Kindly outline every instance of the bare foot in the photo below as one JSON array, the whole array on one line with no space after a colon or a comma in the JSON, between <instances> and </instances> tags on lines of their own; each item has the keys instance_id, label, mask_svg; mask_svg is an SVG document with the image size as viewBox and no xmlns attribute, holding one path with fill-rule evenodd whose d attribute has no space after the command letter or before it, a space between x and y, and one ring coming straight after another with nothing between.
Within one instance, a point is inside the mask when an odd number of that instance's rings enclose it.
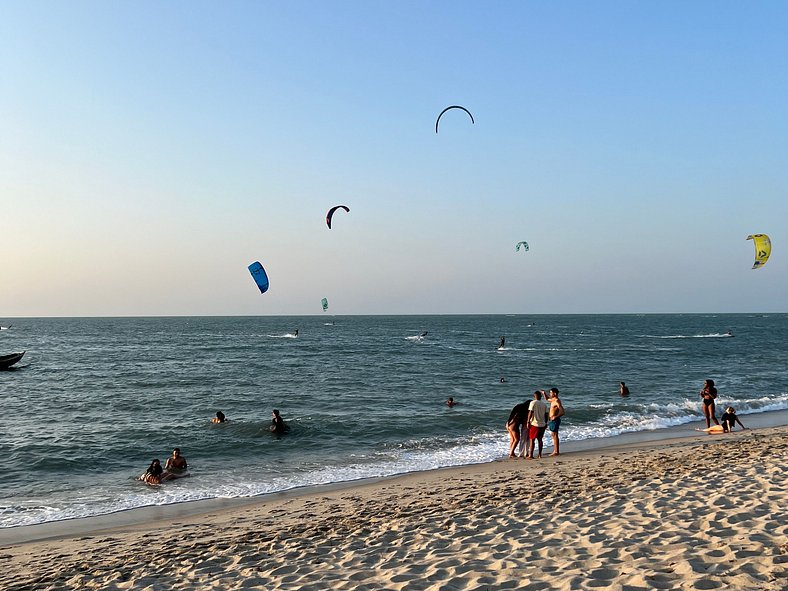
<instances>
[{"instance_id":1,"label":"bare foot","mask_svg":"<svg viewBox=\"0 0 788 591\"><path fill-rule=\"evenodd\" d=\"M559 453L555 452L552 453L548 455L552 456L556 456L560 455Z\"/></svg>"}]
</instances>

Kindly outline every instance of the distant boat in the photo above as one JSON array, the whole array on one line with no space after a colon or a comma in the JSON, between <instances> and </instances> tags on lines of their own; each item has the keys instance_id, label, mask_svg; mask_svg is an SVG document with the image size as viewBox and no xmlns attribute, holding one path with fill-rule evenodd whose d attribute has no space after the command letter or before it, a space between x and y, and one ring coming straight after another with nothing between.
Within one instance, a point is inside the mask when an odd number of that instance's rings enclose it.
<instances>
[{"instance_id":1,"label":"distant boat","mask_svg":"<svg viewBox=\"0 0 788 591\"><path fill-rule=\"evenodd\" d=\"M5 355L0 355L0 370L4 370L9 368L21 360L25 352L25 351L20 353L16 353Z\"/></svg>"}]
</instances>

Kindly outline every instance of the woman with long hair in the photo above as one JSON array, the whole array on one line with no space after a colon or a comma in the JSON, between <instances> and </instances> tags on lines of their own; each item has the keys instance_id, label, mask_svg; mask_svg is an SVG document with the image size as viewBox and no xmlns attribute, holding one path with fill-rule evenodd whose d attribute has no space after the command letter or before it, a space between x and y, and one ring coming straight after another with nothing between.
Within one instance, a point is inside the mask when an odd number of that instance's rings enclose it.
<instances>
[{"instance_id":1,"label":"woman with long hair","mask_svg":"<svg viewBox=\"0 0 788 591\"><path fill-rule=\"evenodd\" d=\"M712 379L706 379L703 387L700 392L700 396L702 399L702 409L708 429L711 425L712 419L715 425L719 425L718 419L716 418L715 401L717 397L717 390Z\"/></svg>"}]
</instances>

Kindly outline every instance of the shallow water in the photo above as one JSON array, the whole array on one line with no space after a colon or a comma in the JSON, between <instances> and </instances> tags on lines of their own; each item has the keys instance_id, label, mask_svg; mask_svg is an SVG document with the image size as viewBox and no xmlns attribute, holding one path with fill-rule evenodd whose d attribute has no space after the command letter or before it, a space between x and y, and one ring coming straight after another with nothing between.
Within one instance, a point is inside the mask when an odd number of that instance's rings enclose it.
<instances>
[{"instance_id":1,"label":"shallow water","mask_svg":"<svg viewBox=\"0 0 788 591\"><path fill-rule=\"evenodd\" d=\"M127 508L206 498L248 496L300 486L492 460L506 454L507 440L503 425L511 407L539 388L559 387L567 412L561 431L566 441L680 425L701 418L698 392L705 378L714 378L720 390L719 406L734 405L740 414L788 408L788 314L746 315L423 316L35 319L3 320L0 354L27 349L19 368L0 373L0 397L8 420L0 438L0 528L107 513ZM163 460L178 445L190 462L191 478L151 488L135 480L155 456ZM292 430L283 437L268 432L272 408L279 408ZM621 379L628 383L633 395L623 400L616 392ZM217 426L209 421L219 409L232 420ZM443 402L451 395L461 404L449 410ZM506 346L498 351L499 336L506 335Z\"/></svg>"}]
</instances>

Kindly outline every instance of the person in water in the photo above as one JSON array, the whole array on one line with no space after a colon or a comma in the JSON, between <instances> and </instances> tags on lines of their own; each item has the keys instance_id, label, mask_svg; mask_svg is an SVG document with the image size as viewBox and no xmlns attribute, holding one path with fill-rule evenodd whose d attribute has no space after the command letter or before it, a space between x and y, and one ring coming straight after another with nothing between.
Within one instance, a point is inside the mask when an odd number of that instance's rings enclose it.
<instances>
[{"instance_id":1,"label":"person in water","mask_svg":"<svg viewBox=\"0 0 788 591\"><path fill-rule=\"evenodd\" d=\"M186 459L181 454L180 448L174 448L171 456L167 460L164 467L164 472L161 477L161 482L182 477L187 475L186 472L188 465Z\"/></svg>"},{"instance_id":2,"label":"person in water","mask_svg":"<svg viewBox=\"0 0 788 591\"><path fill-rule=\"evenodd\" d=\"M500 379L500 383L507 383L507 381L503 375Z\"/></svg>"},{"instance_id":3,"label":"person in water","mask_svg":"<svg viewBox=\"0 0 788 591\"><path fill-rule=\"evenodd\" d=\"M270 428L270 431L274 433L283 433L287 431L288 427L280 415L279 410L275 409L272 412L272 420Z\"/></svg>"},{"instance_id":4,"label":"person in water","mask_svg":"<svg viewBox=\"0 0 788 591\"><path fill-rule=\"evenodd\" d=\"M725 413L721 415L721 422L724 432L729 432L733 430L736 422L744 429L746 428L737 417L736 412L734 408L729 406L725 409Z\"/></svg>"},{"instance_id":5,"label":"person in water","mask_svg":"<svg viewBox=\"0 0 788 591\"><path fill-rule=\"evenodd\" d=\"M713 379L706 379L703 387L700 392L700 396L702 399L702 409L706 422L707 428L711 427L711 420L717 425L720 425L716 417L715 401L717 397L717 391Z\"/></svg>"},{"instance_id":6,"label":"person in water","mask_svg":"<svg viewBox=\"0 0 788 591\"><path fill-rule=\"evenodd\" d=\"M294 337L298 337L299 331L297 328L294 333Z\"/></svg>"},{"instance_id":7,"label":"person in water","mask_svg":"<svg viewBox=\"0 0 788 591\"><path fill-rule=\"evenodd\" d=\"M449 397L446 401L445 404L450 408L455 406L459 403L455 401L454 401L453 397Z\"/></svg>"},{"instance_id":8,"label":"person in water","mask_svg":"<svg viewBox=\"0 0 788 591\"><path fill-rule=\"evenodd\" d=\"M515 458L518 446L523 436L522 429L527 417L528 411L528 402L523 402L514 406L506 423L506 428L509 434L510 438L509 458Z\"/></svg>"},{"instance_id":9,"label":"person in water","mask_svg":"<svg viewBox=\"0 0 788 591\"><path fill-rule=\"evenodd\" d=\"M505 336L502 336L501 335L499 344L497 348L500 349L504 348L505 344Z\"/></svg>"},{"instance_id":10,"label":"person in water","mask_svg":"<svg viewBox=\"0 0 788 591\"><path fill-rule=\"evenodd\" d=\"M620 384L619 390L620 396L624 397L628 397L630 394L629 388L626 386L625 382L621 381Z\"/></svg>"},{"instance_id":11,"label":"person in water","mask_svg":"<svg viewBox=\"0 0 788 591\"><path fill-rule=\"evenodd\" d=\"M140 476L140 480L148 484L160 484L162 480L163 470L159 459L153 459L150 465L144 473Z\"/></svg>"},{"instance_id":12,"label":"person in water","mask_svg":"<svg viewBox=\"0 0 788 591\"><path fill-rule=\"evenodd\" d=\"M213 423L223 423L227 421L226 417L222 411L217 411L215 417L210 421Z\"/></svg>"},{"instance_id":13,"label":"person in water","mask_svg":"<svg viewBox=\"0 0 788 591\"><path fill-rule=\"evenodd\" d=\"M553 441L554 451L549 455L554 456L560 455L559 444L559 429L561 421L561 417L566 413L559 397L559 390L556 388L550 388L548 400L550 405L547 428L550 432Z\"/></svg>"}]
</instances>

